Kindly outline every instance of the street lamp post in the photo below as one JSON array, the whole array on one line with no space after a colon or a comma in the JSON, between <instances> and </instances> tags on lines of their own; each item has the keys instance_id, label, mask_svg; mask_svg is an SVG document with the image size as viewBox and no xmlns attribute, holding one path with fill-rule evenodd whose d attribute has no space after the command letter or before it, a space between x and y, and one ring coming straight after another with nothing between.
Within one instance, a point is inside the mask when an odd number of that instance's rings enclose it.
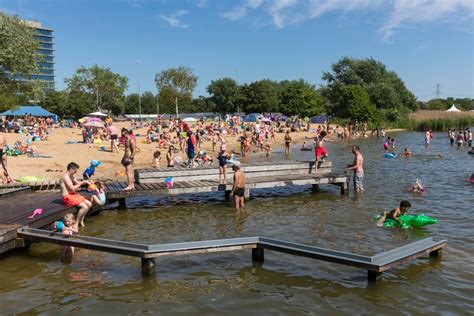
<instances>
[{"instance_id":1,"label":"street lamp post","mask_svg":"<svg viewBox=\"0 0 474 316\"><path fill-rule=\"evenodd\" d=\"M137 69L138 67L138 93L139 111L139 122L140 128L142 125L142 117L141 100L140 82L140 67L141 61L138 61L137 64L138 64Z\"/></svg>"},{"instance_id":2,"label":"street lamp post","mask_svg":"<svg viewBox=\"0 0 474 316\"><path fill-rule=\"evenodd\" d=\"M234 69L236 78L237 85L239 85L239 81L238 72L239 72L238 68L236 68ZM237 105L238 116L240 116L240 107L241 106Z\"/></svg>"}]
</instances>

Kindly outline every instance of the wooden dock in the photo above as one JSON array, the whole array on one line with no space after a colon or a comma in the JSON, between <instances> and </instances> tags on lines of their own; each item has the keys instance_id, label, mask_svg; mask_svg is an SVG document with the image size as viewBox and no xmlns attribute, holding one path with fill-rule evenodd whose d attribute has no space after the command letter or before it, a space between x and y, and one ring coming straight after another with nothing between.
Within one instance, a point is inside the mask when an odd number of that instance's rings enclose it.
<instances>
[{"instance_id":1,"label":"wooden dock","mask_svg":"<svg viewBox=\"0 0 474 316\"><path fill-rule=\"evenodd\" d=\"M365 270L367 270L368 282L374 282L381 278L382 272L419 257L428 254L432 257L438 257L442 250L447 244L447 240L435 241L431 237L419 240L403 246L371 256L366 256L301 244L283 241L271 238L259 237L247 237L217 240L212 240L178 243L149 245L89 237L64 235L54 232L23 227L19 229L17 233L19 237L34 241L39 241L71 246L141 258L142 272L147 275L155 272L155 258L163 256L192 255L197 254L252 249L252 260L263 263L264 259L264 251L266 250L334 263L345 265Z\"/></svg>"},{"instance_id":2,"label":"wooden dock","mask_svg":"<svg viewBox=\"0 0 474 316\"><path fill-rule=\"evenodd\" d=\"M232 181L233 173L231 167L227 168L227 181L223 184L219 183L219 171L217 166L203 166L193 169L181 167L162 169L141 169L135 170L136 189L131 191L123 191L127 183L106 183L106 190L107 200L119 200L123 203L125 198L133 197L173 195L208 192L226 192L227 196L232 188ZM246 174L246 197L250 196L250 189L256 189L300 185L311 185L318 190L320 184L330 184L339 186L342 194L346 193L348 189L349 178L348 174L337 174L332 172L332 162L321 163L316 173L312 173L314 169L314 161L289 161L291 162L268 163L268 162L249 165L241 165L241 170ZM173 188L168 188L164 180L169 177L173 177Z\"/></svg>"}]
</instances>

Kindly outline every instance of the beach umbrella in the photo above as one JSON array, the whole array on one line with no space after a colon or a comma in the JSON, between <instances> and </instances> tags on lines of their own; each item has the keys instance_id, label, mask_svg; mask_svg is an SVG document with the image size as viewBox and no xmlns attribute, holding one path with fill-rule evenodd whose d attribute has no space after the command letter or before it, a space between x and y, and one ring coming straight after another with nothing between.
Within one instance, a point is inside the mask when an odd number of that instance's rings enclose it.
<instances>
[{"instance_id":1,"label":"beach umbrella","mask_svg":"<svg viewBox=\"0 0 474 316\"><path fill-rule=\"evenodd\" d=\"M196 118L188 117L183 119L182 120L182 121L189 122L196 122L197 120Z\"/></svg>"},{"instance_id":2,"label":"beach umbrella","mask_svg":"<svg viewBox=\"0 0 474 316\"><path fill-rule=\"evenodd\" d=\"M104 124L103 122L91 121L89 122L87 122L83 124L83 126L88 127L104 128Z\"/></svg>"},{"instance_id":3,"label":"beach umbrella","mask_svg":"<svg viewBox=\"0 0 474 316\"><path fill-rule=\"evenodd\" d=\"M85 122L102 122L102 120L100 118L96 117L85 117L84 120L85 118Z\"/></svg>"},{"instance_id":4,"label":"beach umbrella","mask_svg":"<svg viewBox=\"0 0 474 316\"><path fill-rule=\"evenodd\" d=\"M89 116L103 117L107 117L108 115L101 112L95 112L87 114Z\"/></svg>"}]
</instances>

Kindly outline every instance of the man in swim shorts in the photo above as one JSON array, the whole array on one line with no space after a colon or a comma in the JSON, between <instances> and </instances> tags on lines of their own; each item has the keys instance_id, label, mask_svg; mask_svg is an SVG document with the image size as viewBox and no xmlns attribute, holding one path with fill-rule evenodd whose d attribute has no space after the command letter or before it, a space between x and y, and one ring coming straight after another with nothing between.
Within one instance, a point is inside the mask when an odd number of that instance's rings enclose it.
<instances>
[{"instance_id":1,"label":"man in swim shorts","mask_svg":"<svg viewBox=\"0 0 474 316\"><path fill-rule=\"evenodd\" d=\"M245 195L245 183L246 181L244 173L240 170L240 168L239 164L233 164L232 168L234 172L234 181L232 190L230 196L234 196L234 200L235 208L238 209L244 207Z\"/></svg>"},{"instance_id":2,"label":"man in swim shorts","mask_svg":"<svg viewBox=\"0 0 474 316\"><path fill-rule=\"evenodd\" d=\"M73 206L79 208L76 222L75 226L76 225L84 226L84 218L87 213L90 209L93 204L83 196L76 192L81 186L90 184L88 181L77 181L74 176L77 172L79 168L79 164L72 162L68 164L66 173L61 177L60 182L60 188L63 199L63 203L67 206Z\"/></svg>"},{"instance_id":3,"label":"man in swim shorts","mask_svg":"<svg viewBox=\"0 0 474 316\"><path fill-rule=\"evenodd\" d=\"M325 136L326 138L327 132L325 131L321 131L319 135L314 139L315 141L315 168L316 172L319 167L319 161L324 162L324 159L328 157L328 154L324 146Z\"/></svg>"},{"instance_id":4,"label":"man in swim shorts","mask_svg":"<svg viewBox=\"0 0 474 316\"><path fill-rule=\"evenodd\" d=\"M363 184L364 176L363 163L364 159L360 151L360 147L357 145L353 145L352 148L352 153L355 155L353 164L347 166L346 171L347 172L353 169L354 173L353 179L354 189L356 192L360 192L364 191Z\"/></svg>"}]
</instances>

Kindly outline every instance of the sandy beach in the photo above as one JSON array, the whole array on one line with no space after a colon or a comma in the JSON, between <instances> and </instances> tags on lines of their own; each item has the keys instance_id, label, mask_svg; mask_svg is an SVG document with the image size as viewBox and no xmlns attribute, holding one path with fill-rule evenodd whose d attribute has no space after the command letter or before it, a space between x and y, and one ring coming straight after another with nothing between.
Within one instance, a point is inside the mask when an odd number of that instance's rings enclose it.
<instances>
[{"instance_id":1,"label":"sandy beach","mask_svg":"<svg viewBox=\"0 0 474 316\"><path fill-rule=\"evenodd\" d=\"M102 181L115 180L125 180L124 169L120 163L123 153L123 147L119 153L114 153L99 150L99 146L89 146L89 144L65 144L69 141L82 141L81 130L68 128L54 128L49 140L31 143L40 151L41 155L52 157L50 158L32 158L25 155L7 158L9 171L15 180L25 176L36 176L48 180L58 180L62 172L64 172L67 164L72 161L80 165L80 175L89 166L91 159L101 160L102 165L97 168L95 178ZM157 143L148 144L144 143L147 128L136 129L138 146L140 150L137 154L135 160L135 168L147 168L151 167L153 152L157 150ZM306 137L314 137L314 132L292 132L293 146L301 146ZM241 152L237 145L238 136L225 136L228 151L233 150ZM8 144L12 145L18 140L25 141L25 136L14 133L5 133ZM283 133L275 133L275 141L271 144L273 149L284 148ZM200 150L205 150L211 157L216 158L218 153L212 151L212 141L204 141ZM128 121L114 124L118 128L129 127ZM165 167L166 161L164 156L166 149L161 149L162 154L161 165ZM185 160L187 155L181 151L178 155ZM104 142L103 145L110 149L110 142ZM217 169L217 161L213 161ZM311 141L308 141L308 146L311 146ZM316 128L317 124L311 127ZM257 149L253 147L252 151Z\"/></svg>"}]
</instances>

